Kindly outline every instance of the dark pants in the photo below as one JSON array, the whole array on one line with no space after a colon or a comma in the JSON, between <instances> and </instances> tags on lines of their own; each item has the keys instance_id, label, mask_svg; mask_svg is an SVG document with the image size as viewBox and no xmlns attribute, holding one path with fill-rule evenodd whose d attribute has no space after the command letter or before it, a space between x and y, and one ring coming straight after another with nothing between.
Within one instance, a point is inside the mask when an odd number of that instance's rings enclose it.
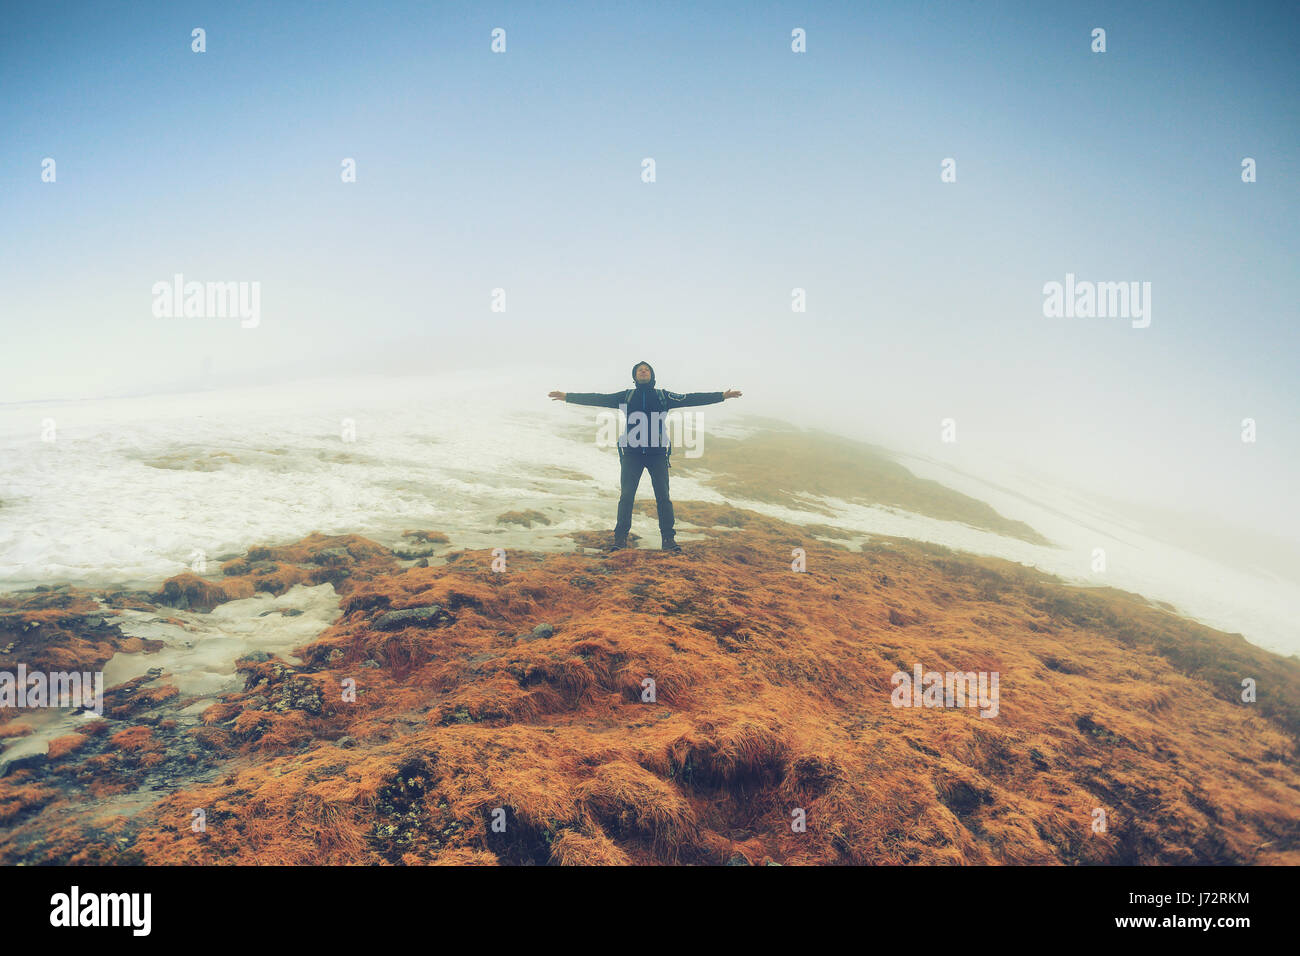
<instances>
[{"instance_id":1,"label":"dark pants","mask_svg":"<svg viewBox=\"0 0 1300 956\"><path fill-rule=\"evenodd\" d=\"M614 538L624 540L630 531L634 498L644 469L649 471L656 500L661 537L666 541L674 539L674 520L673 507L669 497L669 469L668 458L663 455L643 455L635 451L627 451L623 454L621 469L621 494L618 507Z\"/></svg>"}]
</instances>

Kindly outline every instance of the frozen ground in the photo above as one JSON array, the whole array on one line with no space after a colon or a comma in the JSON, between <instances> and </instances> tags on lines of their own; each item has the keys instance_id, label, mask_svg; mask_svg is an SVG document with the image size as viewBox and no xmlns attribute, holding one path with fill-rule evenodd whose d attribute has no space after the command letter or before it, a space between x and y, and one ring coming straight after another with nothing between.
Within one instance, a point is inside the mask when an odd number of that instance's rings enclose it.
<instances>
[{"instance_id":1,"label":"frozen ground","mask_svg":"<svg viewBox=\"0 0 1300 956\"><path fill-rule=\"evenodd\" d=\"M568 532L610 528L617 491L616 452L596 446L596 410L561 405L504 377L443 375L436 378L363 379L116 400L0 406L0 591L56 582L156 586L163 578L251 545L291 542L313 531L362 534L392 546L406 529L447 532L455 548L573 549ZM830 501L837 518L739 500L732 502L786 519L920 539L1031 564L1076 582L1115 586L1175 605L1182 613L1282 653L1300 652L1294 621L1300 586L1262 567L1248 571L1158 540L1138 523L1108 506L1009 470L976 478L928 460L899 457L915 473L987 502L1006 517L1024 521L1061 546L1048 548L897 510ZM731 403L704 409L707 434L742 434ZM674 475L673 498L721 501L720 495L694 480ZM543 512L551 525L498 525L497 515L524 508ZM638 514L633 529L657 545L655 522ZM1106 572L1092 571L1093 548L1106 550Z\"/></svg>"}]
</instances>

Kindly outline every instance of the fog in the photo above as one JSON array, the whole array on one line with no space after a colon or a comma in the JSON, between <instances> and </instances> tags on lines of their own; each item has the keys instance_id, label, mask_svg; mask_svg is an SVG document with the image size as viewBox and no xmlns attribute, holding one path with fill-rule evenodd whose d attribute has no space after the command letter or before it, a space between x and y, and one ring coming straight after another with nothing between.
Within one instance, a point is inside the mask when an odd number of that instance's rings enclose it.
<instances>
[{"instance_id":1,"label":"fog","mask_svg":"<svg viewBox=\"0 0 1300 956\"><path fill-rule=\"evenodd\" d=\"M489 52L487 25L469 8L391 8L359 20L325 4L300 13L291 37L272 13L243 9L211 20L212 50L196 55L164 19L92 11L78 28L22 13L0 55L3 112L0 403L143 394L367 374L499 370L532 387L542 410L549 390L619 389L643 358L673 390L741 388L743 411L853 436L980 474L1028 469L1054 482L1129 503L1214 550L1294 556L1300 521L1292 496L1300 471L1296 354L1298 130L1290 22L1240 21L1232 13L1107 10L1122 48L1095 55L1077 18L1042 9L1006 20L957 4L917 28L903 9L809 21L809 51L791 53L789 16L775 9L700 14L684 32L678 18L592 7L557 13L512 10L508 53ZM259 283L260 318L158 316L151 290L179 273L191 281ZM1066 280L1151 284L1144 326L1125 317L1048 316L1044 288ZM58 160L58 181L42 182L40 156ZM1243 156L1259 164L1258 181L1242 181ZM188 134L159 135L173 121Z\"/></svg>"}]
</instances>

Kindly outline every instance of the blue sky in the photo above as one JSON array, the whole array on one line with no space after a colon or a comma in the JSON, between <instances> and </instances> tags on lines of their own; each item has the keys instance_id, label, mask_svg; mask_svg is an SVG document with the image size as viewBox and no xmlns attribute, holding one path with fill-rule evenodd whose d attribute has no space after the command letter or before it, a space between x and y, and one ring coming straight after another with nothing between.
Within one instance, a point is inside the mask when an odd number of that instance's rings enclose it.
<instances>
[{"instance_id":1,"label":"blue sky","mask_svg":"<svg viewBox=\"0 0 1300 956\"><path fill-rule=\"evenodd\" d=\"M1020 456L1086 485L1300 534L1290 497L1300 457L1297 381L1299 13L1296 4L1124 3L452 4L50 4L6 7L0 45L0 402L110 394L195 384L205 361L216 384L321 373L519 365L546 391L620 388L633 360L649 358L674 389L745 387L747 407L931 452L943 417L957 418L962 452ZM1121 319L1044 319L1041 287L1070 271L1087 280L1152 282L1152 326L1138 331ZM224 319L155 319L149 289L178 272L191 279L260 281L263 319L255 330ZM1260 443L1243 449L1239 420L1258 419ZM791 288L807 288L808 313L790 312ZM342 158L357 159L358 182L340 183ZM1241 183L1240 161L1257 159L1258 183ZM1090 52L1090 30L1107 29L1107 53ZM507 313L488 311L494 287L507 289ZM792 28L807 30L807 54L790 52ZM507 30L507 53L490 53L492 28ZM943 158L956 158L958 182L939 182ZM207 30L207 53L190 52L190 30ZM39 180L45 156L57 160L58 183ZM657 182L640 182L640 161L655 158Z\"/></svg>"}]
</instances>

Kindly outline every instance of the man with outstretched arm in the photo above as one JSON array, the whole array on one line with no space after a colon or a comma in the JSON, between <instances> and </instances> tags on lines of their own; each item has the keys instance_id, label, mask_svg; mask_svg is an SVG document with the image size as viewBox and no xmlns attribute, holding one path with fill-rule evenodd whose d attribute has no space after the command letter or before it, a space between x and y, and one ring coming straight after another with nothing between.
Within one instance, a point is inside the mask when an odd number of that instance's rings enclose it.
<instances>
[{"instance_id":1,"label":"man with outstretched arm","mask_svg":"<svg viewBox=\"0 0 1300 956\"><path fill-rule=\"evenodd\" d=\"M738 390L713 392L677 393L655 387L655 372L648 362L639 362L633 369L634 389L610 393L579 393L552 391L548 397L568 403L609 408L623 408L630 428L620 436L621 490L614 535L614 549L625 548L630 530L633 504L643 469L649 470L658 510L662 550L681 552L675 540L673 507L669 495L669 451L665 413L675 408L718 403L742 395ZM637 425L632 421L638 414L643 417Z\"/></svg>"}]
</instances>

